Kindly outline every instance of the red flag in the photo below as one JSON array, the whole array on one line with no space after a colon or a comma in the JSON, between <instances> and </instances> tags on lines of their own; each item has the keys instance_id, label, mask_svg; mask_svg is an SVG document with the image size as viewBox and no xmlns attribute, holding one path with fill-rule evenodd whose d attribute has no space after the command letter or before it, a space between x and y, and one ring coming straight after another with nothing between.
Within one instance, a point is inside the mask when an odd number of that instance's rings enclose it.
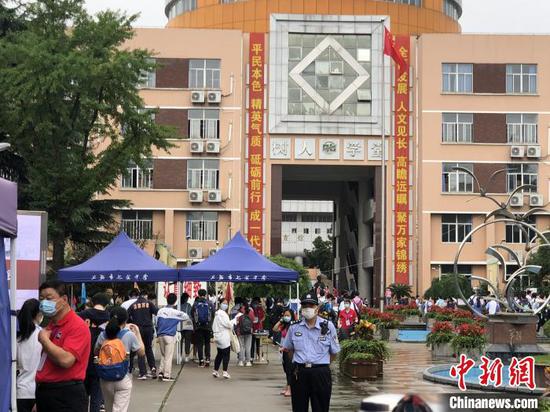
<instances>
[{"instance_id":1,"label":"red flag","mask_svg":"<svg viewBox=\"0 0 550 412\"><path fill-rule=\"evenodd\" d=\"M392 58L399 67L401 73L408 70L408 65L403 57L395 47L394 37L388 29L384 28L385 32L384 47L384 53Z\"/></svg>"}]
</instances>

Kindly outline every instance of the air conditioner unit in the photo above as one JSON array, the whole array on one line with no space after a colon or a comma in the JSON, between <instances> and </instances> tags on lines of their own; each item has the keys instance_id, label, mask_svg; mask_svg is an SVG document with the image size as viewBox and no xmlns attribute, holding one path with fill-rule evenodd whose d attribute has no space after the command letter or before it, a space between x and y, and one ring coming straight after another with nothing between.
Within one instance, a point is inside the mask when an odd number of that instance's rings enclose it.
<instances>
[{"instance_id":1,"label":"air conditioner unit","mask_svg":"<svg viewBox=\"0 0 550 412\"><path fill-rule=\"evenodd\" d=\"M540 194L535 194L530 194L529 197L529 205L533 207L542 207L543 205L543 196Z\"/></svg>"},{"instance_id":2,"label":"air conditioner unit","mask_svg":"<svg viewBox=\"0 0 550 412\"><path fill-rule=\"evenodd\" d=\"M190 248L189 250L188 257L192 259L202 259L203 255L203 253L202 248Z\"/></svg>"},{"instance_id":3,"label":"air conditioner unit","mask_svg":"<svg viewBox=\"0 0 550 412\"><path fill-rule=\"evenodd\" d=\"M532 158L540 158L541 156L541 147L537 145L533 145L535 146L528 146L527 149L527 157Z\"/></svg>"},{"instance_id":4,"label":"air conditioner unit","mask_svg":"<svg viewBox=\"0 0 550 412\"><path fill-rule=\"evenodd\" d=\"M204 103L205 101L205 95L204 91L192 91L191 94L191 102L194 103Z\"/></svg>"},{"instance_id":5,"label":"air conditioner unit","mask_svg":"<svg viewBox=\"0 0 550 412\"><path fill-rule=\"evenodd\" d=\"M220 142L218 141L210 141L206 143L206 152L209 153L220 153Z\"/></svg>"},{"instance_id":6,"label":"air conditioner unit","mask_svg":"<svg viewBox=\"0 0 550 412\"><path fill-rule=\"evenodd\" d=\"M524 197L522 193L517 193L513 195L510 201L510 205L513 207L522 207L524 203Z\"/></svg>"},{"instance_id":7,"label":"air conditioner unit","mask_svg":"<svg viewBox=\"0 0 550 412\"><path fill-rule=\"evenodd\" d=\"M202 141L191 141L190 146L190 152L193 153L202 153L204 150L204 142Z\"/></svg>"},{"instance_id":8,"label":"air conditioner unit","mask_svg":"<svg viewBox=\"0 0 550 412\"><path fill-rule=\"evenodd\" d=\"M208 191L208 202L213 203L217 203L221 202L221 191L219 190L212 190Z\"/></svg>"},{"instance_id":9,"label":"air conditioner unit","mask_svg":"<svg viewBox=\"0 0 550 412\"><path fill-rule=\"evenodd\" d=\"M209 256L213 256L214 255L218 252L218 248L213 248L209 250Z\"/></svg>"},{"instance_id":10,"label":"air conditioner unit","mask_svg":"<svg viewBox=\"0 0 550 412\"><path fill-rule=\"evenodd\" d=\"M221 91L209 91L207 94L207 99L208 103L220 103L222 98Z\"/></svg>"},{"instance_id":11,"label":"air conditioner unit","mask_svg":"<svg viewBox=\"0 0 550 412\"><path fill-rule=\"evenodd\" d=\"M203 202L203 191L201 190L190 190L189 193L189 201L193 203L199 203Z\"/></svg>"},{"instance_id":12,"label":"air conditioner unit","mask_svg":"<svg viewBox=\"0 0 550 412\"><path fill-rule=\"evenodd\" d=\"M523 146L511 146L510 156L513 158L519 158L524 157L525 153L525 147Z\"/></svg>"}]
</instances>

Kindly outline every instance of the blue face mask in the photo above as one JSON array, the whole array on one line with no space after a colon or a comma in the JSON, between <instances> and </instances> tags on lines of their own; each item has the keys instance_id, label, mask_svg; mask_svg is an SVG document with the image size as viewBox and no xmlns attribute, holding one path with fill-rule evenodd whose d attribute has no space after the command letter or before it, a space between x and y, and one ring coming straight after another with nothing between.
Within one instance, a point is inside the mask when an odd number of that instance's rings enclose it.
<instances>
[{"instance_id":1,"label":"blue face mask","mask_svg":"<svg viewBox=\"0 0 550 412\"><path fill-rule=\"evenodd\" d=\"M44 299L44 300L40 301L39 310L47 317L51 317L55 315L57 311L56 305L56 301L54 301Z\"/></svg>"}]
</instances>

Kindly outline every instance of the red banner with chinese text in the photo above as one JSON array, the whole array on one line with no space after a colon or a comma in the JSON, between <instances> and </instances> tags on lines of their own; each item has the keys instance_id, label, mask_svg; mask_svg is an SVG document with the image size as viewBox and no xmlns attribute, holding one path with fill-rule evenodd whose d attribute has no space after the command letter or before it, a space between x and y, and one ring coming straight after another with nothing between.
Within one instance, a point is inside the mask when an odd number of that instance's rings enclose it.
<instances>
[{"instance_id":1,"label":"red banner with chinese text","mask_svg":"<svg viewBox=\"0 0 550 412\"><path fill-rule=\"evenodd\" d=\"M247 237L250 244L259 252L263 252L263 177L264 125L264 81L265 75L264 71L265 57L265 33L250 33L249 61L249 96L248 119L248 170L247 199L248 203L247 212Z\"/></svg>"},{"instance_id":2,"label":"red banner with chinese text","mask_svg":"<svg viewBox=\"0 0 550 412\"><path fill-rule=\"evenodd\" d=\"M395 85L394 96L395 108L394 119L395 123L394 134L394 234L394 283L409 284L410 250L410 238L409 234L410 222L410 166L410 103L410 93L409 70L402 72L396 64L395 69ZM404 60L409 64L410 44L410 38L406 36L395 36L395 47Z\"/></svg>"}]
</instances>

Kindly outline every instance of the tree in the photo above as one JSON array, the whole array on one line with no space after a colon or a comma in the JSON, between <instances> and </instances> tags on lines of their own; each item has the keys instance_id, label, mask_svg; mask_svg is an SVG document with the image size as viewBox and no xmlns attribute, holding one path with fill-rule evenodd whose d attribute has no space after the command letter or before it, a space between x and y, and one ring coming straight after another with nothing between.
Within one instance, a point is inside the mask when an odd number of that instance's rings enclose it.
<instances>
[{"instance_id":1,"label":"tree","mask_svg":"<svg viewBox=\"0 0 550 412\"><path fill-rule=\"evenodd\" d=\"M151 155L152 147L168 150L171 130L157 125L139 95L138 89L143 73L154 69L151 53L143 49L128 50L124 46L133 36L132 24L137 16L128 16L110 11L101 12L94 17L85 12L83 0L40 0L24 4L20 14L25 17L25 29L9 32L0 39L0 122L12 147L12 153L21 160L20 170L25 176L19 180L21 207L48 211L49 233L53 246L53 269L64 266L66 240L104 239L112 222L113 207L124 205L121 201L96 201L96 194L106 194L131 161L141 164L144 158Z\"/></svg>"},{"instance_id":2,"label":"tree","mask_svg":"<svg viewBox=\"0 0 550 412\"><path fill-rule=\"evenodd\" d=\"M235 283L235 296L250 297L248 298L259 297L281 297L285 298L289 297L289 285L273 284L243 283ZM292 259L287 258L281 255L274 256L269 256L268 259L280 266L297 271L299 274L299 285L300 295L311 289L311 282L307 270L302 266ZM294 295L295 286L292 286Z\"/></svg>"},{"instance_id":3,"label":"tree","mask_svg":"<svg viewBox=\"0 0 550 412\"><path fill-rule=\"evenodd\" d=\"M459 293L457 290L454 275L448 274L450 275L443 275L440 280L437 278L433 279L430 288L425 293L424 297L436 299L440 298L446 299L459 297ZM467 299L474 293L469 280L461 276L459 279L459 283L465 297Z\"/></svg>"},{"instance_id":4,"label":"tree","mask_svg":"<svg viewBox=\"0 0 550 412\"><path fill-rule=\"evenodd\" d=\"M533 276L534 282L533 286L538 288L539 292L543 293L547 295L550 291L550 284L549 280L550 272L550 247L539 247L539 248L536 252L532 254L528 262L529 265L534 265L541 266L541 271L535 276Z\"/></svg>"},{"instance_id":5,"label":"tree","mask_svg":"<svg viewBox=\"0 0 550 412\"><path fill-rule=\"evenodd\" d=\"M333 258L332 241L331 239L324 241L320 235L313 242L313 248L310 250L305 249L304 251L306 259L306 265L319 268L323 273L332 273L333 267Z\"/></svg>"},{"instance_id":6,"label":"tree","mask_svg":"<svg viewBox=\"0 0 550 412\"><path fill-rule=\"evenodd\" d=\"M396 297L397 299L401 299L403 297L411 297L411 295L412 289L410 285L406 284L402 284L392 283L389 287L392 293L392 295Z\"/></svg>"}]
</instances>

